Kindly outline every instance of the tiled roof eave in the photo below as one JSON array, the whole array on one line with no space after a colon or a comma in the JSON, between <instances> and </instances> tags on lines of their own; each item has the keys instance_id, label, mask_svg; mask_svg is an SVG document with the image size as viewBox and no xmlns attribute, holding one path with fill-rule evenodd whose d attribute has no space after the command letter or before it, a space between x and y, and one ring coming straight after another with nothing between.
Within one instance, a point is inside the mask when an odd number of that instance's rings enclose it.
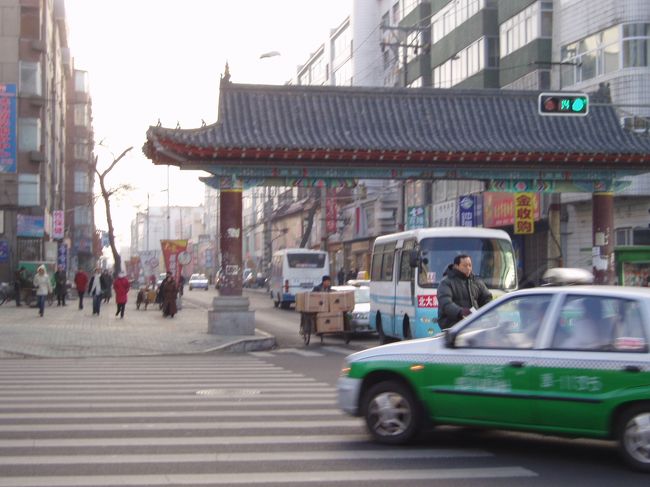
<instances>
[{"instance_id":1,"label":"tiled roof eave","mask_svg":"<svg viewBox=\"0 0 650 487\"><path fill-rule=\"evenodd\" d=\"M650 153L591 153L523 151L519 152L455 151L430 151L351 149L231 147L204 147L180 143L175 140L159 138L148 143L150 150L148 157L159 155L166 160L173 160L172 164L180 164L184 161L211 163L225 161L235 162L274 161L286 163L302 163L312 161L339 163L354 163L360 166L367 165L383 165L426 162L471 164L476 163L486 163L515 164L540 162L550 164L570 165L620 163L644 165L650 163Z\"/></svg>"}]
</instances>

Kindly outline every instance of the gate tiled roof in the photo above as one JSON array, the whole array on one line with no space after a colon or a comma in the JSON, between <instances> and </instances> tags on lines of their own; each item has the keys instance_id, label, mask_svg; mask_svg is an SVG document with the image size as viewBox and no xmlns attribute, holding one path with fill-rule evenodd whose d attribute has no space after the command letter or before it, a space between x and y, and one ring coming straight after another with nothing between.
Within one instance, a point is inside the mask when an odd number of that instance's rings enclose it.
<instances>
[{"instance_id":1,"label":"gate tiled roof","mask_svg":"<svg viewBox=\"0 0 650 487\"><path fill-rule=\"evenodd\" d=\"M379 154L395 152L445 155L472 153L482 156L518 154L512 160L523 160L520 154L576 156L613 160L633 158L638 164L650 162L650 138L621 128L615 109L600 96L592 96L589 114L584 117L558 116L540 116L537 111L538 91L531 91L382 88L248 85L222 82L221 87L218 122L191 130L150 127L144 149L146 155L154 160L164 154L182 155L190 159L229 158L251 158L254 151L267 155L290 151L295 155L307 151L345 151L349 153L363 151Z\"/></svg>"}]
</instances>

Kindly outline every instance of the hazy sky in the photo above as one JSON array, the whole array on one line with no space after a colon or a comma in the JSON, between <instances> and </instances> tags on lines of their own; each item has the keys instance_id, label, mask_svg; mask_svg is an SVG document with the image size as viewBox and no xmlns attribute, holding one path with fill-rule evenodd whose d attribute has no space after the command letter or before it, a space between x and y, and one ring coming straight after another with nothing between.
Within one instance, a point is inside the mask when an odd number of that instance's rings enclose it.
<instances>
[{"instance_id":1,"label":"hazy sky","mask_svg":"<svg viewBox=\"0 0 650 487\"><path fill-rule=\"evenodd\" d=\"M296 69L325 40L329 30L339 25L351 11L351 0L66 0L70 47L76 69L88 70L93 104L93 123L96 143L103 140L107 149L96 147L100 169L108 167L114 155L133 145L133 149L112 172L108 180L109 186L130 182L137 190L112 204L118 240L122 246L129 243L129 226L139 206L144 210L149 192L151 206L166 206L167 170L165 166L154 166L141 152L148 127L160 121L166 127L197 128L204 121L209 124L216 122L219 77L228 61L233 82L268 84L282 84L295 75ZM185 171L172 167L170 171L170 205L200 205L203 201L203 184L196 178L206 173ZM106 230L103 202L96 205L96 225ZM277 50L280 55L260 60L260 54Z\"/></svg>"}]
</instances>

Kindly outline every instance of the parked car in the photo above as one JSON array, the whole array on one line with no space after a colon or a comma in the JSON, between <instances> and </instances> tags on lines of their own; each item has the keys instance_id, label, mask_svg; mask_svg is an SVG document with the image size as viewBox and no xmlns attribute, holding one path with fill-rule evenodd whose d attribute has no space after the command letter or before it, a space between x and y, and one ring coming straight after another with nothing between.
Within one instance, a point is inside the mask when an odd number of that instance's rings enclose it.
<instances>
[{"instance_id":1,"label":"parked car","mask_svg":"<svg viewBox=\"0 0 650 487\"><path fill-rule=\"evenodd\" d=\"M189 291L192 291L194 289L203 289L207 291L209 286L208 277L204 274L198 274L196 273L191 275L188 284Z\"/></svg>"},{"instance_id":2,"label":"parked car","mask_svg":"<svg viewBox=\"0 0 650 487\"><path fill-rule=\"evenodd\" d=\"M559 286L520 290L500 297L437 336L376 347L348 356L338 386L339 406L349 414L364 417L370 434L379 442L393 445L408 442L429 425L452 424L529 431L563 436L616 439L625 462L637 469L650 472L650 288L591 286Z\"/></svg>"},{"instance_id":3,"label":"parked car","mask_svg":"<svg viewBox=\"0 0 650 487\"><path fill-rule=\"evenodd\" d=\"M370 327L369 319L370 305L370 290L368 286L340 285L342 286L332 286L332 291L353 291L354 293L355 305L353 311L349 313L349 315L351 330L356 333L373 332L373 331Z\"/></svg>"}]
</instances>

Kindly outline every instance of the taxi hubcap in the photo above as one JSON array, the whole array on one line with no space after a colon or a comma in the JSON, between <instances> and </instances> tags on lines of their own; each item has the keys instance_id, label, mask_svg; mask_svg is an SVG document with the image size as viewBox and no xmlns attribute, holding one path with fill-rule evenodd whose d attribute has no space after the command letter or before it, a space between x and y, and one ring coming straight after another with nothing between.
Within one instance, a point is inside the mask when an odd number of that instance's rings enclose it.
<instances>
[{"instance_id":1,"label":"taxi hubcap","mask_svg":"<svg viewBox=\"0 0 650 487\"><path fill-rule=\"evenodd\" d=\"M393 392L386 392L378 395L373 398L368 407L368 419L374 431L383 436L394 436L403 433L408 427L411 421L411 411L408 403L400 394Z\"/></svg>"},{"instance_id":2,"label":"taxi hubcap","mask_svg":"<svg viewBox=\"0 0 650 487\"><path fill-rule=\"evenodd\" d=\"M650 413L642 413L630 419L626 426L624 437L625 448L634 459L640 462L650 464Z\"/></svg>"}]
</instances>

